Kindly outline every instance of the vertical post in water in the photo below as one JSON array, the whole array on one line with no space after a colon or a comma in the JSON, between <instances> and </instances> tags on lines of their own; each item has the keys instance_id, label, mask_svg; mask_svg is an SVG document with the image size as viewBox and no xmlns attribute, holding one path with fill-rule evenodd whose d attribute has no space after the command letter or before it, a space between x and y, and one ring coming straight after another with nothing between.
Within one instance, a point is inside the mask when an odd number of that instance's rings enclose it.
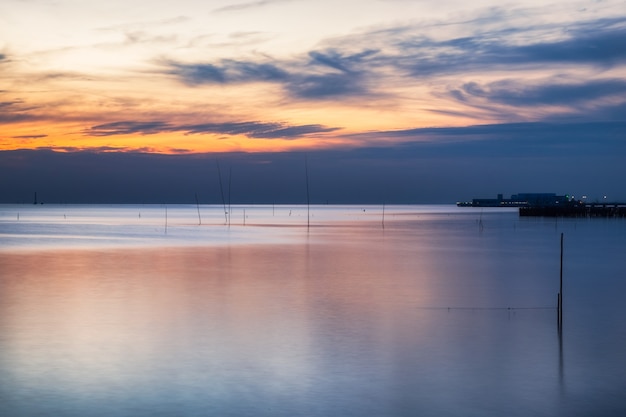
<instances>
[{"instance_id":1,"label":"vertical post in water","mask_svg":"<svg viewBox=\"0 0 626 417\"><path fill-rule=\"evenodd\" d=\"M195 194L195 201L196 201L198 217L199 221L199 225L201 225L201 217L200 213L199 202L198 197L196 192Z\"/></svg>"},{"instance_id":2,"label":"vertical post in water","mask_svg":"<svg viewBox=\"0 0 626 417\"><path fill-rule=\"evenodd\" d=\"M384 230L385 226L385 204L383 201L382 212L382 227Z\"/></svg>"},{"instance_id":3,"label":"vertical post in water","mask_svg":"<svg viewBox=\"0 0 626 417\"><path fill-rule=\"evenodd\" d=\"M310 206L309 187L308 166L308 159L305 154L305 169L306 183L307 203L307 229L309 229L310 225Z\"/></svg>"},{"instance_id":4,"label":"vertical post in water","mask_svg":"<svg viewBox=\"0 0 626 417\"><path fill-rule=\"evenodd\" d=\"M558 311L558 315L559 327L563 326L562 325L563 313L563 245L564 235L565 234L561 233L560 244L560 284L559 288Z\"/></svg>"},{"instance_id":5,"label":"vertical post in water","mask_svg":"<svg viewBox=\"0 0 626 417\"><path fill-rule=\"evenodd\" d=\"M229 174L228 193L228 225L230 228L231 220L231 193L232 173L232 166L229 166Z\"/></svg>"},{"instance_id":6,"label":"vertical post in water","mask_svg":"<svg viewBox=\"0 0 626 417\"><path fill-rule=\"evenodd\" d=\"M220 189L221 198L222 200L225 219L225 224L228 224L228 213L226 207L226 201L224 195L220 165L219 164L219 160L216 159L216 163L218 172L218 176Z\"/></svg>"},{"instance_id":7,"label":"vertical post in water","mask_svg":"<svg viewBox=\"0 0 626 417\"><path fill-rule=\"evenodd\" d=\"M167 234L168 218L167 204L166 206L165 204L165 231L164 229L165 234Z\"/></svg>"}]
</instances>

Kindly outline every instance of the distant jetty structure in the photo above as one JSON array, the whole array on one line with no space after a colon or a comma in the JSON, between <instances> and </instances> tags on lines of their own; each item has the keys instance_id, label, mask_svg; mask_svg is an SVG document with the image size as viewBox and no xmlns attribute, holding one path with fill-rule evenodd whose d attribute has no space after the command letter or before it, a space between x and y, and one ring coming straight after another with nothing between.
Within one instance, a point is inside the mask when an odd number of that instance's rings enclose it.
<instances>
[{"instance_id":1,"label":"distant jetty structure","mask_svg":"<svg viewBox=\"0 0 626 417\"><path fill-rule=\"evenodd\" d=\"M503 198L503 194L498 194L496 198L480 198L474 199L470 202L457 202L457 206L464 207L521 207L566 204L571 201L568 195L559 196L554 193L521 193L512 195L509 199Z\"/></svg>"},{"instance_id":2,"label":"distant jetty structure","mask_svg":"<svg viewBox=\"0 0 626 417\"><path fill-rule=\"evenodd\" d=\"M622 218L626 217L626 203L618 202L606 202L608 201L590 203L583 201L574 199L573 196L565 195L558 195L554 193L520 193L512 195L509 199L503 198L503 194L498 194L496 198L490 198L486 199L482 198L474 199L470 202L457 202L457 206L462 207L518 207L520 216L528 217L532 216L539 217L604 217L609 218L618 217Z\"/></svg>"}]
</instances>

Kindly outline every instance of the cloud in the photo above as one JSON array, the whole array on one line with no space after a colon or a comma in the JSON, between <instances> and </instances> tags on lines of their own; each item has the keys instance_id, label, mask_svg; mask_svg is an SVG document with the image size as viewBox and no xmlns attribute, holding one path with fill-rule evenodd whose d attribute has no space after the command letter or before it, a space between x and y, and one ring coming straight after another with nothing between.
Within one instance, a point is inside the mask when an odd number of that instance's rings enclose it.
<instances>
[{"instance_id":1,"label":"cloud","mask_svg":"<svg viewBox=\"0 0 626 417\"><path fill-rule=\"evenodd\" d=\"M171 130L169 123L157 121L147 122L123 121L118 121L94 126L83 132L91 136L106 136L121 135L140 134L144 135L155 134Z\"/></svg>"},{"instance_id":2,"label":"cloud","mask_svg":"<svg viewBox=\"0 0 626 417\"><path fill-rule=\"evenodd\" d=\"M82 132L87 136L106 136L139 134L146 135L168 132L182 132L186 134L214 134L243 135L250 138L269 139L295 139L312 134L330 132L338 130L340 128L326 127L318 124L298 125L293 126L282 123L260 122L235 122L174 125L167 122L159 121L142 122L138 121L119 121L94 126Z\"/></svg>"},{"instance_id":3,"label":"cloud","mask_svg":"<svg viewBox=\"0 0 626 417\"><path fill-rule=\"evenodd\" d=\"M274 128L263 131L257 132L249 136L256 138L276 139L280 138L285 139L302 137L310 134L323 133L339 130L339 128L324 127L324 126L317 124L311 124L307 125L280 127Z\"/></svg>"},{"instance_id":4,"label":"cloud","mask_svg":"<svg viewBox=\"0 0 626 417\"><path fill-rule=\"evenodd\" d=\"M626 28L620 27L606 27L607 20L602 20L589 23L569 31L570 36L566 39L559 41L533 43L516 47L512 46L507 47L508 51L502 53L503 58L523 63L527 62L544 63L554 62L559 63L590 64L600 66L610 66L617 63L626 61L626 47L623 41L626 32ZM626 19L614 19L614 22L624 24ZM493 47L494 51L498 52L499 48Z\"/></svg>"},{"instance_id":5,"label":"cloud","mask_svg":"<svg viewBox=\"0 0 626 417\"><path fill-rule=\"evenodd\" d=\"M188 85L241 83L265 81L268 82L286 80L290 74L271 63L258 63L242 61L228 60L222 60L219 64L206 63L186 64L170 61L166 62L167 68L166 73L174 75Z\"/></svg>"},{"instance_id":6,"label":"cloud","mask_svg":"<svg viewBox=\"0 0 626 417\"><path fill-rule=\"evenodd\" d=\"M360 52L346 55L334 48L330 48L322 52L316 50L309 52L309 55L312 59L312 64L320 64L345 73L352 73L357 72L354 68L355 65L360 65L369 57L377 54L380 50L372 49L366 49Z\"/></svg>"},{"instance_id":7,"label":"cloud","mask_svg":"<svg viewBox=\"0 0 626 417\"><path fill-rule=\"evenodd\" d=\"M20 123L26 121L32 121L41 119L42 116L29 112L35 108L24 106L22 100L14 100L12 101L6 101L0 102L0 124Z\"/></svg>"},{"instance_id":8,"label":"cloud","mask_svg":"<svg viewBox=\"0 0 626 417\"><path fill-rule=\"evenodd\" d=\"M368 58L377 54L377 50L368 49L352 54L343 54L334 49L322 51L316 50L308 53L309 60L296 62L292 61L254 62L238 60L222 60L217 63L194 63L188 64L171 61L163 61L166 67L165 73L176 76L184 83L191 86L206 84L237 84L257 82L268 82L280 84L288 95L295 98L316 99L365 95L370 93L366 83L367 73L364 69Z\"/></svg>"},{"instance_id":9,"label":"cloud","mask_svg":"<svg viewBox=\"0 0 626 417\"><path fill-rule=\"evenodd\" d=\"M460 127L421 128L371 132L345 136L352 139L384 144L391 138L403 140L396 148L401 150L398 156L411 154L423 157L491 156L506 157L523 156L543 157L548 155L559 156L582 156L600 152L608 154L615 152L620 153L626 151L626 143L623 139L623 133L626 129L626 121L593 122L581 122L577 123L567 122L544 122L510 123L479 125Z\"/></svg>"},{"instance_id":10,"label":"cloud","mask_svg":"<svg viewBox=\"0 0 626 417\"><path fill-rule=\"evenodd\" d=\"M407 70L413 77L424 78L442 74L466 73L470 71L499 71L504 68L511 71L554 64L589 65L593 67L608 68L623 64L626 60L626 47L623 40L626 36L626 28L621 26L626 22L626 18L617 18L611 20L603 19L575 25L566 32L566 37L557 40L537 34L536 38L531 36L533 32L542 32L538 29L517 27L481 32L468 36L442 40L435 40L423 35L414 36L408 29L395 33L391 32L388 42L396 48L391 56L386 56L389 62ZM519 37L522 33L533 41L529 42L520 42ZM549 29L555 31L562 29L556 26Z\"/></svg>"},{"instance_id":11,"label":"cloud","mask_svg":"<svg viewBox=\"0 0 626 417\"><path fill-rule=\"evenodd\" d=\"M566 83L553 80L547 80L542 83L531 84L514 80L507 79L483 85L475 82L465 83L461 88L449 91L453 97L464 102L468 102L475 98L485 99L490 102L515 106L556 105L572 106L582 102L590 102L615 98L625 102L626 90L626 80L616 79L603 79Z\"/></svg>"},{"instance_id":12,"label":"cloud","mask_svg":"<svg viewBox=\"0 0 626 417\"><path fill-rule=\"evenodd\" d=\"M287 87L290 94L299 98L316 99L351 96L365 94L368 90L363 86L362 77L357 74L325 74L323 75L309 75L301 77L289 83Z\"/></svg>"},{"instance_id":13,"label":"cloud","mask_svg":"<svg viewBox=\"0 0 626 417\"><path fill-rule=\"evenodd\" d=\"M310 125L288 126L281 123L241 122L235 123L213 123L182 126L179 128L189 134L209 133L213 133L235 135L244 135L251 138L280 139L295 139L309 134L329 132L337 130L339 128L331 128L318 125Z\"/></svg>"},{"instance_id":14,"label":"cloud","mask_svg":"<svg viewBox=\"0 0 626 417\"><path fill-rule=\"evenodd\" d=\"M212 11L214 13L219 13L237 11L262 7L278 3L281 3L293 1L294 0L258 0L260 1L255 1L243 3L240 3L219 8Z\"/></svg>"},{"instance_id":15,"label":"cloud","mask_svg":"<svg viewBox=\"0 0 626 417\"><path fill-rule=\"evenodd\" d=\"M449 81L449 75L462 75L467 80L462 88L446 86L454 99L461 100L479 96L479 91L473 91L472 77L490 75L501 78L500 83L482 87L485 99L492 98L493 102L508 102L512 105L553 100L558 101L558 94L563 93L563 102L574 96L583 101L585 92L589 93L589 99L596 100L604 89L620 80L588 80L588 85L566 81L532 88L521 89L522 81L516 87L510 80L523 79L530 69L537 69L549 74L570 77L581 68L606 70L626 65L626 17L605 18L572 23L565 27L560 23L508 26L502 10L494 10L489 14L476 19L451 24L454 33L462 32L464 36L440 36L446 32L436 25L429 27L419 24L392 27L323 40L318 48L286 59L269 59L265 56L259 60L240 59L182 63L174 60L162 61L163 71L191 87L207 84L238 84L258 82L274 83L286 96L298 100L339 100L360 97L374 98L388 87L414 86L420 82L427 83L433 92ZM264 2L245 3L245 5L259 5Z\"/></svg>"},{"instance_id":16,"label":"cloud","mask_svg":"<svg viewBox=\"0 0 626 417\"><path fill-rule=\"evenodd\" d=\"M36 139L48 137L48 135L46 134L36 134L34 135L23 135L13 136L10 138L17 139Z\"/></svg>"},{"instance_id":17,"label":"cloud","mask_svg":"<svg viewBox=\"0 0 626 417\"><path fill-rule=\"evenodd\" d=\"M135 31L140 29L142 30L148 28L161 28L165 26L176 25L187 23L192 20L189 16L180 15L175 17L170 18L151 20L137 21L97 28L96 30L102 32Z\"/></svg>"},{"instance_id":18,"label":"cloud","mask_svg":"<svg viewBox=\"0 0 626 417\"><path fill-rule=\"evenodd\" d=\"M124 33L125 39L125 44L140 44L155 43L159 44L174 43L178 40L178 35L158 36L152 35L144 31L138 30L134 30L132 31L127 31Z\"/></svg>"}]
</instances>

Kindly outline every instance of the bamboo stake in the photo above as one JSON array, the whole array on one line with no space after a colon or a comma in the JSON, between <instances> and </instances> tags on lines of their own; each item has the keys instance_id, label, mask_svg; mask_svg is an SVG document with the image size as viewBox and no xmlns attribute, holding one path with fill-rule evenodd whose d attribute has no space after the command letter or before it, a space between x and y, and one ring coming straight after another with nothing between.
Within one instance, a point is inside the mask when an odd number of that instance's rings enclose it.
<instances>
[{"instance_id":1,"label":"bamboo stake","mask_svg":"<svg viewBox=\"0 0 626 417\"><path fill-rule=\"evenodd\" d=\"M198 197L196 192L195 194L195 201L196 201L198 217L199 221L199 225L201 225L201 217L200 213L199 202Z\"/></svg>"},{"instance_id":2,"label":"bamboo stake","mask_svg":"<svg viewBox=\"0 0 626 417\"><path fill-rule=\"evenodd\" d=\"M231 193L232 173L232 166L230 166L229 169L229 174L228 193L228 224L230 228L231 222Z\"/></svg>"},{"instance_id":3,"label":"bamboo stake","mask_svg":"<svg viewBox=\"0 0 626 417\"><path fill-rule=\"evenodd\" d=\"M564 235L565 234L561 233L560 244L560 275L559 298L559 304L558 308L559 308L558 314L559 320L559 327L563 326L562 325L563 315L563 247Z\"/></svg>"},{"instance_id":4,"label":"bamboo stake","mask_svg":"<svg viewBox=\"0 0 626 417\"><path fill-rule=\"evenodd\" d=\"M227 214L225 196L224 198L224 193L222 181L221 171L219 163L219 160L216 159L216 161L218 172L218 176L220 188L220 192L223 205L224 212L225 218L225 224L228 223L228 219Z\"/></svg>"},{"instance_id":5,"label":"bamboo stake","mask_svg":"<svg viewBox=\"0 0 626 417\"><path fill-rule=\"evenodd\" d=\"M309 186L308 165L308 159L305 154L305 169L306 183L307 203L307 229L309 229L310 225L310 205Z\"/></svg>"},{"instance_id":6,"label":"bamboo stake","mask_svg":"<svg viewBox=\"0 0 626 417\"><path fill-rule=\"evenodd\" d=\"M384 230L385 226L385 203L383 203L382 210L382 227Z\"/></svg>"}]
</instances>

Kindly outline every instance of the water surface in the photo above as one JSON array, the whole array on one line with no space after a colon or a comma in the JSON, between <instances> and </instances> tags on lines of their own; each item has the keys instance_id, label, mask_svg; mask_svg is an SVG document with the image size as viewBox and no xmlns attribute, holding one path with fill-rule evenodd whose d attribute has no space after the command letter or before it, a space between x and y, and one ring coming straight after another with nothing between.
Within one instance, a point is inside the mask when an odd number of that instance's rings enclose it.
<instances>
[{"instance_id":1,"label":"water surface","mask_svg":"<svg viewBox=\"0 0 626 417\"><path fill-rule=\"evenodd\" d=\"M442 206L361 207L349 206L231 206L230 219L216 206L191 206L5 206L0 209L0 415L23 416L172 416L416 416L622 416L626 411L626 325L624 319L626 224L623 220L554 220L519 218L515 210L480 210ZM559 283L559 234L565 235L564 278L565 308L562 332L558 332L555 307Z\"/></svg>"}]
</instances>

